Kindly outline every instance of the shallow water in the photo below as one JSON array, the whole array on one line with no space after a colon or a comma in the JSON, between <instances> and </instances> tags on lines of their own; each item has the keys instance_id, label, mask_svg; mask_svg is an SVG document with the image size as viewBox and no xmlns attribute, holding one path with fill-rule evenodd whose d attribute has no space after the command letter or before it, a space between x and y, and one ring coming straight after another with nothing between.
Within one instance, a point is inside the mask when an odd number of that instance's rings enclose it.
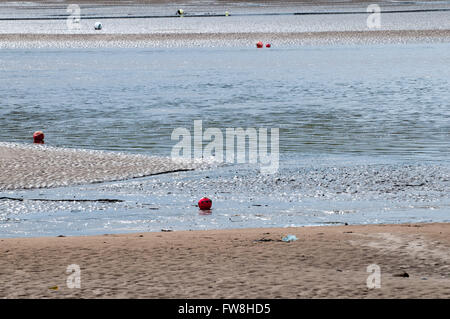
<instances>
[{"instance_id":1,"label":"shallow water","mask_svg":"<svg viewBox=\"0 0 450 319\"><path fill-rule=\"evenodd\" d=\"M308 3L293 1L282 3L257 3L253 2L229 3L218 1L203 2L199 1L188 1L184 3L168 4L141 4L125 3L121 5L80 5L80 20L75 29L68 28L66 19L71 14L67 10L68 3L19 5L18 3L0 3L0 34L161 34L179 34L248 33L259 32L268 33L301 32L354 31L371 31L367 25L368 14L367 9L368 3L350 3L343 1L336 2L331 0L318 3ZM450 26L450 1L428 1L424 3L408 1L377 1L381 11L380 30L448 30ZM184 8L186 17L180 18L175 15L178 8ZM101 31L94 30L95 21L101 21L103 26ZM271 34L271 42L277 42L276 38ZM225 17L225 12L230 12L229 16ZM227 43L221 43L222 48Z\"/></svg>"},{"instance_id":2,"label":"shallow water","mask_svg":"<svg viewBox=\"0 0 450 319\"><path fill-rule=\"evenodd\" d=\"M448 160L450 125L450 67L449 44L417 45L351 46L256 49L178 49L42 50L4 50L0 55L0 84L2 141L29 142L33 130L45 130L47 143L56 146L141 152L168 156L175 143L169 138L176 127L192 128L194 119L203 120L203 127L280 128L280 150L284 153L331 153L398 156L420 160Z\"/></svg>"},{"instance_id":3,"label":"shallow water","mask_svg":"<svg viewBox=\"0 0 450 319\"><path fill-rule=\"evenodd\" d=\"M246 165L228 166L213 169L163 175L122 182L112 182L63 188L8 192L1 194L24 199L24 201L0 200L0 233L2 237L76 235L169 230L193 230L260 227L278 227L314 225L392 223L421 222L450 222L450 169L448 165L392 162L376 161L372 158L356 157L312 156L285 162L277 175L263 175L254 167ZM196 206L197 200L205 195L213 199L213 208L211 212L200 211ZM81 201L106 198L122 202ZM58 199L73 199L73 201L58 201Z\"/></svg>"},{"instance_id":4,"label":"shallow water","mask_svg":"<svg viewBox=\"0 0 450 319\"><path fill-rule=\"evenodd\" d=\"M2 192L0 196L21 197L28 199L67 199L67 193L76 199L110 198L124 200L117 203L0 200L0 236L73 235L137 231L158 231L162 229L197 229L355 223L450 221L450 92L450 44L428 44L399 45L279 47L257 50L252 48L200 49L3 50L0 54L0 109L1 141L28 143L33 130L45 130L47 143L54 146L123 151L168 157L176 141L171 141L171 132L178 127L192 129L194 119L202 119L204 127L280 128L280 169L276 175L263 175L255 165L221 165L212 169L143 178L139 180L44 190ZM203 195L212 197L214 209L212 215L200 215L195 203Z\"/></svg>"}]
</instances>

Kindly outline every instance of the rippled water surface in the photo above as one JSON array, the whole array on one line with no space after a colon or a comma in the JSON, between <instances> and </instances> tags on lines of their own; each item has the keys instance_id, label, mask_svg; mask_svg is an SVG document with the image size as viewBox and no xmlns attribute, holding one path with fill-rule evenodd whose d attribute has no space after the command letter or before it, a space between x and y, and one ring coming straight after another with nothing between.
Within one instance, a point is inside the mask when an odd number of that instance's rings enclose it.
<instances>
[{"instance_id":1,"label":"rippled water surface","mask_svg":"<svg viewBox=\"0 0 450 319\"><path fill-rule=\"evenodd\" d=\"M1 196L33 198L64 199L69 192L74 199L119 198L123 203L22 201L0 200L0 236L21 236L158 230L162 228L195 229L329 224L342 222L357 223L427 221L450 221L449 153L450 145L450 44L400 45L372 46L276 47L259 50L252 48L198 49L5 50L0 53L0 109L1 141L29 143L32 132L38 129L45 131L47 143L55 146L122 151L163 156L168 156L176 142L171 140L171 133L177 126L192 130L193 120L203 120L203 128L214 127L224 130L228 127L280 128L280 169L276 175L262 175L256 167L249 165L231 165L193 172L187 172L132 181L46 190L3 192ZM213 215L199 215L195 203L203 194L214 198Z\"/></svg>"},{"instance_id":2,"label":"rippled water surface","mask_svg":"<svg viewBox=\"0 0 450 319\"><path fill-rule=\"evenodd\" d=\"M47 133L47 142L53 145L101 149L112 149L148 152L157 155L169 155L173 144L169 138L174 128L181 127L191 128L195 119L202 119L204 127L280 127L282 152L305 153L363 153L367 155L395 155L425 159L447 159L449 146L450 114L450 46L446 44L400 46L273 48L269 50L242 49L108 50L35 50L29 51L7 50L0 53L0 121L3 141L28 142L33 131L39 128Z\"/></svg>"}]
</instances>

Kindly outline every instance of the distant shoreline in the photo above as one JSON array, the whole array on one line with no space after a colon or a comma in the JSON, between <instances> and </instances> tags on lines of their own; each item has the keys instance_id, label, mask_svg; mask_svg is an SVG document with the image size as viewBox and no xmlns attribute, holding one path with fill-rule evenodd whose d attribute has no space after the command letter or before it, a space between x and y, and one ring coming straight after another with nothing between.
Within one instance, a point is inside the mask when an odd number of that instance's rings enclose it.
<instances>
[{"instance_id":1,"label":"distant shoreline","mask_svg":"<svg viewBox=\"0 0 450 319\"><path fill-rule=\"evenodd\" d=\"M96 4L119 5L139 4L141 5L164 4L196 5L200 3L195 0L184 0L180 1L164 0L128 0L124 1L118 0L78 0L77 3L84 4ZM286 4L290 5L295 4L316 4L318 0L258 0L252 2L255 4L263 4L267 5L272 4ZM73 1L69 0L21 0L0 0L0 3L8 3L6 2L18 3L23 2L28 3L51 4L74 3ZM374 0L349 0L345 2L336 2L332 0L321 0L319 5L344 5L349 4L370 3ZM230 0L226 2L233 4L242 3L248 4L249 0ZM212 2L207 5L215 5L213 4L223 5L220 1ZM379 3L390 3L392 2L384 0Z\"/></svg>"},{"instance_id":2,"label":"distant shoreline","mask_svg":"<svg viewBox=\"0 0 450 319\"><path fill-rule=\"evenodd\" d=\"M350 31L304 32L296 33L292 32L280 33L276 32L270 33L265 32L243 33L165 33L143 34L0 34L0 48L85 48L108 47L212 47L253 46L255 41L270 41L274 47L289 45L366 44L436 42L450 43L450 30L384 30L382 31Z\"/></svg>"},{"instance_id":3,"label":"distant shoreline","mask_svg":"<svg viewBox=\"0 0 450 319\"><path fill-rule=\"evenodd\" d=\"M168 48L181 47L241 47L252 46L259 41L270 42L273 47L307 45L410 43L450 42L450 26L447 17L450 12L450 4L436 4L431 1L422 5L385 1L379 3L382 17L378 28L369 28L366 21L371 13L367 11L367 5L374 1L358 0L345 2L323 1L283 1L279 0L257 1L250 4L246 1L212 2L207 5L193 1L185 1L179 4L164 0L137 1L127 2L120 1L84 0L79 2L80 8L80 19L76 28L69 27L65 21L70 15L67 10L67 2L39 1L22 5L16 1L6 6L0 15L0 48L120 48L141 47L145 48L158 47ZM185 18L181 19L176 16L176 6L185 7ZM93 25L97 19L103 23L103 29L99 31L94 30ZM230 9L230 17L226 17L225 11Z\"/></svg>"}]
</instances>

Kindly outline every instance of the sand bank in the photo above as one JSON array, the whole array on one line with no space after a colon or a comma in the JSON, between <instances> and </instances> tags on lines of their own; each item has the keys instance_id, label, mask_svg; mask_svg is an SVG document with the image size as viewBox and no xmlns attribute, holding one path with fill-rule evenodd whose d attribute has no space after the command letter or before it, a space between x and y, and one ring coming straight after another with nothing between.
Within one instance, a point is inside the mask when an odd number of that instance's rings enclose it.
<instances>
[{"instance_id":1,"label":"sand bank","mask_svg":"<svg viewBox=\"0 0 450 319\"><path fill-rule=\"evenodd\" d=\"M68 16L65 2L56 5L45 2L32 6L15 3L4 9L0 17L0 48L118 48L141 47L149 48L158 47L168 48L179 47L253 47L257 41L269 42L275 47L297 45L350 44L440 42L450 42L450 25L448 21L449 5L431 2L424 4L381 2L382 10L380 25L375 28L369 28L367 22L369 15L366 1L335 2L331 1L294 1L282 2L277 0L259 1L251 4L239 1L221 2L212 2L205 5L197 1L187 1L182 4L174 4L165 0L156 0L128 2L113 1L109 2L87 0L89 4L81 3L81 19L75 27L66 21ZM174 14L178 5L186 9L186 18L180 19ZM96 31L93 26L95 20L101 21L104 28L100 31ZM225 10L232 12L231 17L225 17Z\"/></svg>"},{"instance_id":2,"label":"sand bank","mask_svg":"<svg viewBox=\"0 0 450 319\"><path fill-rule=\"evenodd\" d=\"M357 44L439 42L450 42L450 30L390 30L388 31L346 31L324 32L293 32L281 33L277 32L269 33L254 32L250 33L186 33L182 34L174 33L146 34L18 34L0 34L0 47L7 48L63 48L128 47L216 47L245 46L254 45L257 41L269 39L276 46L290 45L327 44Z\"/></svg>"},{"instance_id":3,"label":"sand bank","mask_svg":"<svg viewBox=\"0 0 450 319\"><path fill-rule=\"evenodd\" d=\"M194 163L182 162L176 162L168 158L108 152L83 150L49 147L41 145L26 145L7 143L0 143L0 190L28 189L35 188L51 187L119 180L193 169L198 166Z\"/></svg>"},{"instance_id":4,"label":"sand bank","mask_svg":"<svg viewBox=\"0 0 450 319\"><path fill-rule=\"evenodd\" d=\"M105 298L328 298L450 298L450 224L406 224L399 225L342 226L204 231L161 232L137 234L107 235L90 237L68 237L0 239L0 297L7 298ZM81 272L81 288L68 289L66 285L66 267L72 264L80 265ZM381 289L368 289L366 282L368 277L367 266L377 264L381 271ZM287 234L295 234L300 240L290 243L281 242L280 238Z\"/></svg>"},{"instance_id":5,"label":"sand bank","mask_svg":"<svg viewBox=\"0 0 450 319\"><path fill-rule=\"evenodd\" d=\"M173 4L177 2L169 0L78 0L77 3L100 4L114 5L133 4ZM318 3L323 4L336 5L336 2L332 0L323 0L319 1L315 0L259 0L254 2L262 5L275 4L299 4L297 5L306 4L316 4ZM69 0L42 0L24 1L4 0L0 0L0 3L13 3L16 5L21 2L25 4L35 3L44 4L61 4L61 2L66 3L74 3ZM368 2L372 3L371 0L349 0L345 2L339 2L338 5L366 3ZM203 2L196 0L183 0L181 3L185 5L197 5ZM227 4L241 4L239 3L248 4L249 0L228 0ZM211 1L208 5L220 4L221 0ZM388 2L386 1L382 1L381 3ZM433 0L427 0L431 2Z\"/></svg>"}]
</instances>

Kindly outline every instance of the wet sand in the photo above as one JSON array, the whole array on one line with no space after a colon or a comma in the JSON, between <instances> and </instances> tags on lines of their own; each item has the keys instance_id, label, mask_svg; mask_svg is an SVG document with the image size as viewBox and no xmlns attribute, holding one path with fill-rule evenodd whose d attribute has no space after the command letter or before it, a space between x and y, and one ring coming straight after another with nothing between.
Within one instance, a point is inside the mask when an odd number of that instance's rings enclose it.
<instances>
[{"instance_id":1,"label":"wet sand","mask_svg":"<svg viewBox=\"0 0 450 319\"><path fill-rule=\"evenodd\" d=\"M18 238L0 240L0 298L280 298L450 298L450 224L418 224L414 225L384 225L222 230L165 232L84 237ZM280 32L201 33L105 34L51 34L7 33L0 35L0 47L100 47L254 45L255 40L275 39L275 45L319 43L321 44L450 41L450 29L432 30L388 30L376 31ZM62 186L66 185L124 179L190 168L164 159L89 151L76 151L33 146L14 146L3 143L0 147L0 190ZM68 289L66 267L74 263L81 267L81 289ZM381 270L381 289L369 289L366 284L368 275L367 266L377 264ZM295 234L300 240L290 243L280 242L281 237L287 234ZM87 3L117 3L91 0Z\"/></svg>"},{"instance_id":2,"label":"wet sand","mask_svg":"<svg viewBox=\"0 0 450 319\"><path fill-rule=\"evenodd\" d=\"M450 298L450 224L406 224L400 225L338 226L318 227L167 232L76 237L32 238L0 239L0 298L249 298ZM80 265L81 272L81 288L68 289L66 267L72 264ZM367 267L372 264L378 264L381 272L381 288L369 289L366 284L368 276ZM289 243L279 241L285 234L295 234L299 240Z\"/></svg>"},{"instance_id":3,"label":"wet sand","mask_svg":"<svg viewBox=\"0 0 450 319\"><path fill-rule=\"evenodd\" d=\"M203 2L196 0L185 0L176 2L171 0L101 0L78 0L77 3L100 4L116 5L129 4L180 4L191 5L189 4L201 5ZM373 2L372 0L349 0L345 2L336 2L332 0L319 0L321 1L313 0L260 0L252 2L255 3L267 5L274 4L315 4L313 5L321 4L336 5L340 6L348 4L355 4ZM34 0L32 1L22 1L27 3L51 4L72 3L74 1L66 0ZM227 4L240 4L238 3L248 4L249 0L228 0ZM20 1L6 0L0 0L0 3L16 2L22 2ZM208 5L220 4L220 0L215 2L211 1ZM381 3L385 3L387 1L381 1Z\"/></svg>"},{"instance_id":4,"label":"wet sand","mask_svg":"<svg viewBox=\"0 0 450 319\"><path fill-rule=\"evenodd\" d=\"M278 0L259 1L250 5L245 1L212 2L205 5L197 1L184 1L181 5L164 0L135 1L129 2L117 1L87 0L80 2L82 15L79 29L69 30L64 21L68 15L66 8L67 3L47 1L35 1L35 5L23 5L15 3L5 9L0 20L0 48L53 48L170 47L208 47L253 46L256 41L270 42L274 47L295 45L376 44L391 43L450 42L450 30L447 17L450 9L447 4L428 3L424 4L382 2L381 29L369 29L366 24L366 20L369 15L366 11L369 1L361 0L342 2L308 0L283 2ZM186 8L187 14L198 15L202 17L180 19L175 16L176 5ZM105 27L100 31L95 31L93 27L94 21L99 16ZM225 10L232 11L231 18L219 17L206 17L210 15L224 15ZM294 13L312 13L315 15L294 16ZM357 12L358 14L339 14L339 12ZM244 17L233 16L233 13L248 15ZM281 13L289 14L285 16L276 16ZM160 16L169 18L155 18ZM263 16L267 14L275 16Z\"/></svg>"},{"instance_id":5,"label":"wet sand","mask_svg":"<svg viewBox=\"0 0 450 319\"><path fill-rule=\"evenodd\" d=\"M5 143L0 143L0 186L0 190L27 189L62 186L120 180L193 169L198 166L194 163L175 161L167 158L108 152L70 149L50 147L43 145L32 145Z\"/></svg>"},{"instance_id":6,"label":"wet sand","mask_svg":"<svg viewBox=\"0 0 450 319\"><path fill-rule=\"evenodd\" d=\"M298 45L321 44L319 45L358 44L409 43L426 42L439 42L446 43L450 41L450 30L376 30L372 31L343 31L321 32L277 32L269 33L265 32L239 33L189 33L125 34L0 34L0 47L15 48L56 48L76 48L153 47L214 47L247 46L252 45L261 39L265 42L269 41L276 46Z\"/></svg>"}]
</instances>

